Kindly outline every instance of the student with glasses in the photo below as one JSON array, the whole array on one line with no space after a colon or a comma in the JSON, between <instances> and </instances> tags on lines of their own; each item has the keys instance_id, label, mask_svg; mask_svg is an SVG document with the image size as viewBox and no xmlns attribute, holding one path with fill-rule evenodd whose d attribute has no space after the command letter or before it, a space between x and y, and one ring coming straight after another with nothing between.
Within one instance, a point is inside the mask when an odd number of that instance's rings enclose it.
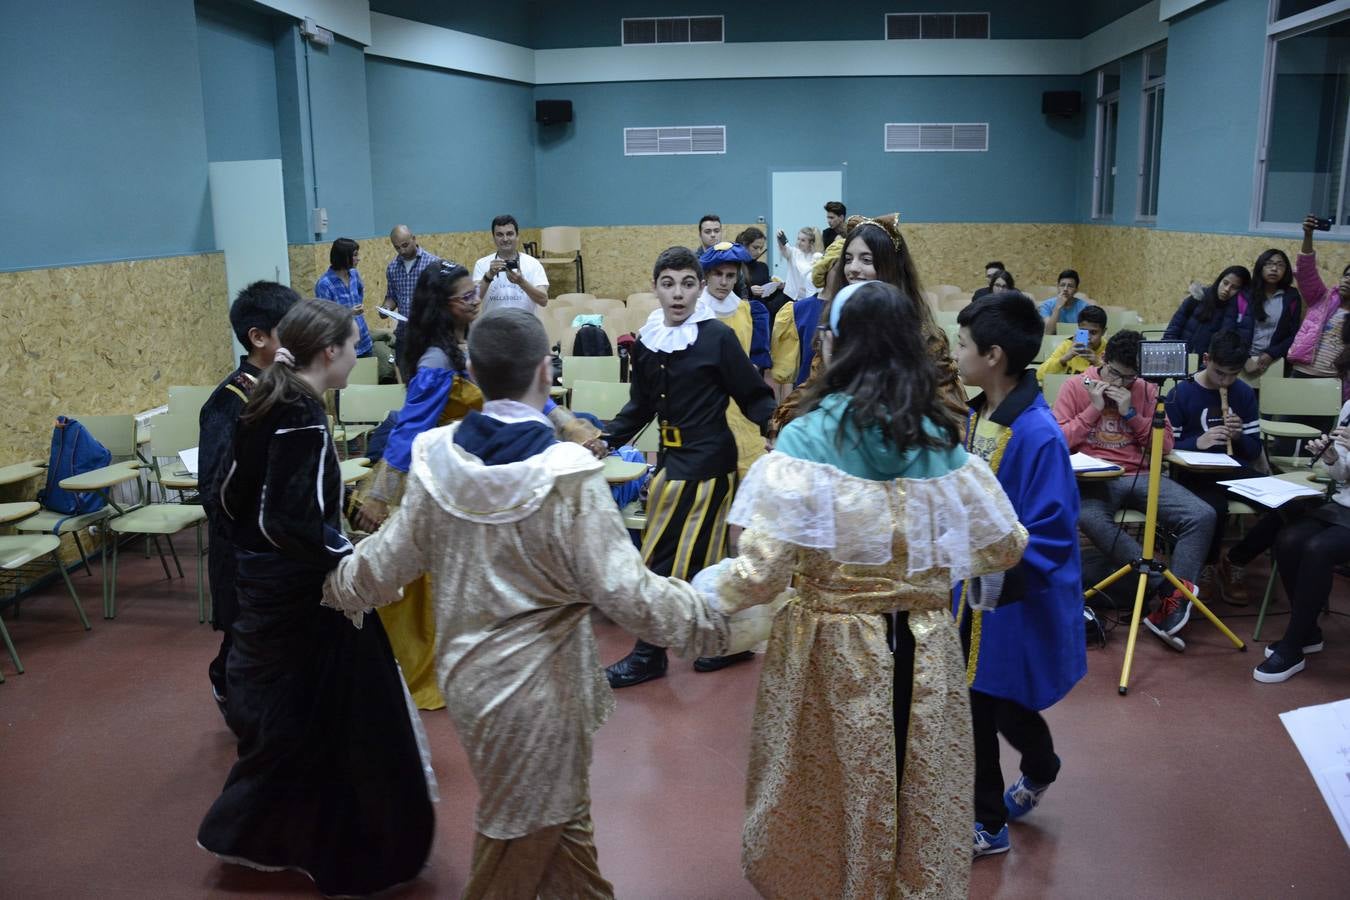
<instances>
[{"instance_id":1,"label":"student with glasses","mask_svg":"<svg viewBox=\"0 0 1350 900\"><path fill-rule=\"evenodd\" d=\"M1106 345L1103 364L1065 382L1056 400L1053 411L1072 452L1082 452L1124 469L1121 477L1080 483L1080 528L1100 551L1118 567L1142 556L1142 546L1113 520L1116 513L1123 508L1145 511L1149 486L1147 473L1152 421L1159 389L1138 376L1141 335L1132 329L1117 332ZM1158 526L1177 537L1169 563L1172 572L1198 597L1196 585L1215 529L1215 512L1208 504L1174 481L1164 478L1159 486ZM1184 641L1177 635L1189 620L1190 603L1157 575L1150 577L1150 590L1161 600L1145 620L1145 625L1169 646L1184 651ZM1175 441L1171 423L1164 424L1163 453L1171 452Z\"/></svg>"}]
</instances>

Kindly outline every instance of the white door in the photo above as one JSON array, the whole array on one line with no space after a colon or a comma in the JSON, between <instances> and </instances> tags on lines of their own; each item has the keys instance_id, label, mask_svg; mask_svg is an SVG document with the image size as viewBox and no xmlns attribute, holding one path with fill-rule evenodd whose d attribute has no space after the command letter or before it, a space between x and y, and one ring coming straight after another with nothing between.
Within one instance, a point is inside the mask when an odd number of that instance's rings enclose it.
<instances>
[{"instance_id":1,"label":"white door","mask_svg":"<svg viewBox=\"0 0 1350 900\"><path fill-rule=\"evenodd\" d=\"M825 227L825 215L823 207L827 201L843 201L843 172L833 171L772 171L772 216L768 231L768 239L772 255L771 265L773 274L786 280L784 262L779 251L776 235L780 229L786 233L790 244L795 242L797 232L801 227L812 226L822 233Z\"/></svg>"},{"instance_id":2,"label":"white door","mask_svg":"<svg viewBox=\"0 0 1350 900\"><path fill-rule=\"evenodd\" d=\"M227 306L244 287L257 280L276 281L289 286L290 280L281 161L276 159L208 163L216 248L224 252L228 295L225 301ZM231 337L236 357L246 352L238 341Z\"/></svg>"}]
</instances>

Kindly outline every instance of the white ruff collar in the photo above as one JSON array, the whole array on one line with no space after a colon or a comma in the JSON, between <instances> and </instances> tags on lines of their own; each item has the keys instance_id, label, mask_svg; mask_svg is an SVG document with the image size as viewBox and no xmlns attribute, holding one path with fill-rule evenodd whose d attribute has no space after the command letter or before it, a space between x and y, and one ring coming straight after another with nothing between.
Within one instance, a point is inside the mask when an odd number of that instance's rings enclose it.
<instances>
[{"instance_id":1,"label":"white ruff collar","mask_svg":"<svg viewBox=\"0 0 1350 900\"><path fill-rule=\"evenodd\" d=\"M734 292L727 295L725 299L720 301L711 295L705 286L704 290L700 298L700 303L706 305L718 317L725 317L734 313L741 300Z\"/></svg>"},{"instance_id":2,"label":"white ruff collar","mask_svg":"<svg viewBox=\"0 0 1350 900\"><path fill-rule=\"evenodd\" d=\"M672 327L664 324L664 310L658 309L653 311L646 322L638 331L639 338L645 347L654 351L671 353L680 351L691 345L697 339L698 333L697 323L714 318L714 313L704 302L706 294L696 302L695 309L686 320L679 325Z\"/></svg>"}]
</instances>

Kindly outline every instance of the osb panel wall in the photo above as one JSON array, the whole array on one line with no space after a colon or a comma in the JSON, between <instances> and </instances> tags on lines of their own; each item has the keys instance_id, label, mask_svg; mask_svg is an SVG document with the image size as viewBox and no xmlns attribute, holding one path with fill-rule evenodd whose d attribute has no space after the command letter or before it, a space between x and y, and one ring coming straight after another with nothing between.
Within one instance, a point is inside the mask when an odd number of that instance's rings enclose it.
<instances>
[{"instance_id":1,"label":"osb panel wall","mask_svg":"<svg viewBox=\"0 0 1350 900\"><path fill-rule=\"evenodd\" d=\"M165 403L170 384L214 384L231 369L227 295L223 254L207 254L70 267L0 273L0 325L9 351L0 356L0 393L6 405L5 428L0 430L0 463L48 456L53 418L57 415L136 413Z\"/></svg>"},{"instance_id":2,"label":"osb panel wall","mask_svg":"<svg viewBox=\"0 0 1350 900\"><path fill-rule=\"evenodd\" d=\"M1061 224L1007 223L908 223L901 226L926 288L949 283L971 289L983 284L983 264L992 258L1004 261L1023 289L1054 284L1060 270L1071 267L1081 272L1083 291L1096 302L1135 309L1148 321L1166 321L1194 279L1208 284L1228 264L1251 266L1261 251L1276 245L1295 258L1298 242L1259 237L1163 231L1148 228ZM660 252L673 245L697 246L695 226L681 225L590 227L581 229L587 292L623 300L629 293L650 290L650 266ZM393 254L386 237L363 239L361 273L367 289L368 321L377 328L388 325L372 311L385 294L384 270ZM437 255L471 265L476 259L493 251L489 232L421 234L421 245ZM314 282L327 269L329 243L290 246L292 285L304 296L312 295ZM551 296L575 290L574 275L569 267L550 267ZM1336 246L1324 261L1324 277L1331 278L1350 257ZM730 238L746 226L726 224L723 233ZM524 229L523 240L538 240L538 229Z\"/></svg>"},{"instance_id":3,"label":"osb panel wall","mask_svg":"<svg viewBox=\"0 0 1350 900\"><path fill-rule=\"evenodd\" d=\"M1293 263L1299 250L1299 241L1263 236L1247 236L1165 231L1145 228L1081 225L1076 226L1073 258L1083 280L1083 290L1099 302L1138 310L1147 322L1168 322L1194 280L1210 285L1221 270L1231 265L1241 265L1250 269L1261 252L1273 247L1283 250ZM1350 258L1350 251L1343 250L1341 245L1331 245L1329 252L1318 255L1323 277L1330 284Z\"/></svg>"},{"instance_id":4,"label":"osb panel wall","mask_svg":"<svg viewBox=\"0 0 1350 900\"><path fill-rule=\"evenodd\" d=\"M382 303L386 289L385 270L395 255L387 236L359 239L361 258L358 268L365 288L366 306L365 318L370 326L377 328L392 328L392 320L381 318L374 310ZM442 259L452 260L463 265L471 271L476 260L494 252L495 248L489 231L419 234L418 241L422 248ZM328 270L331 242L314 244L291 244L288 249L292 287L303 297L313 297L315 282ZM550 296L576 289L571 271L559 267L550 269ZM527 228L521 231L521 242L539 241L539 230Z\"/></svg>"}]
</instances>

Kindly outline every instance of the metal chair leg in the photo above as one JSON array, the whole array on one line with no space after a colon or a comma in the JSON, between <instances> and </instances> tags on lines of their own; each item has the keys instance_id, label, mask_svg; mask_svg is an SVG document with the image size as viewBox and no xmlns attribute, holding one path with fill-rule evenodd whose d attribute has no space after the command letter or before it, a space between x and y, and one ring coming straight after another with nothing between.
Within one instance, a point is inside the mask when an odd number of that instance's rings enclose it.
<instances>
[{"instance_id":1,"label":"metal chair leg","mask_svg":"<svg viewBox=\"0 0 1350 900\"><path fill-rule=\"evenodd\" d=\"M8 631L3 622L3 618L0 618L0 640L3 640L4 645L15 665L18 674L22 674L24 669Z\"/></svg>"},{"instance_id":2,"label":"metal chair leg","mask_svg":"<svg viewBox=\"0 0 1350 900\"><path fill-rule=\"evenodd\" d=\"M64 581L71 596L83 627L87 631L91 630L91 626L83 609L81 602L67 571L61 561L58 550L52 553L56 566Z\"/></svg>"},{"instance_id":3,"label":"metal chair leg","mask_svg":"<svg viewBox=\"0 0 1350 900\"><path fill-rule=\"evenodd\" d=\"M180 562L173 544L171 535L165 535L165 540L168 545L180 578L185 577Z\"/></svg>"},{"instance_id":4,"label":"metal chair leg","mask_svg":"<svg viewBox=\"0 0 1350 900\"><path fill-rule=\"evenodd\" d=\"M88 559L79 536L78 530L70 531L81 557L81 561L85 569L88 576L92 577L92 572L90 568Z\"/></svg>"},{"instance_id":5,"label":"metal chair leg","mask_svg":"<svg viewBox=\"0 0 1350 900\"><path fill-rule=\"evenodd\" d=\"M1271 572L1269 577L1253 634L1253 641L1259 641L1268 607L1271 601L1278 571L1277 562L1272 560Z\"/></svg>"},{"instance_id":6,"label":"metal chair leg","mask_svg":"<svg viewBox=\"0 0 1350 900\"><path fill-rule=\"evenodd\" d=\"M173 577L169 568L157 535L152 535L148 538L153 541L161 562L167 580L171 580Z\"/></svg>"},{"instance_id":7,"label":"metal chair leg","mask_svg":"<svg viewBox=\"0 0 1350 900\"><path fill-rule=\"evenodd\" d=\"M105 619L115 619L115 598L117 578L119 550L119 543L116 539L116 533L114 533L112 552L112 569L110 577L107 598L105 605Z\"/></svg>"}]
</instances>

